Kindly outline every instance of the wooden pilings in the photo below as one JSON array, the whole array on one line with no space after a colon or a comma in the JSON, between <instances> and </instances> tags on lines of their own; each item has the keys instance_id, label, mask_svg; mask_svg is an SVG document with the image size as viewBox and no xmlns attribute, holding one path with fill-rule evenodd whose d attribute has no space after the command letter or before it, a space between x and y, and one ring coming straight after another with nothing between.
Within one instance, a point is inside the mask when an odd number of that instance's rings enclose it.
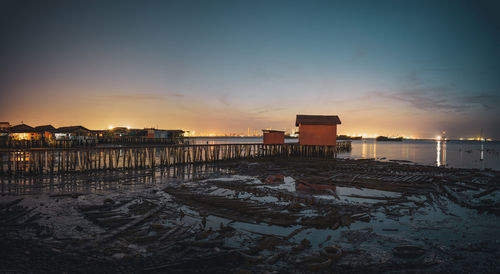
<instances>
[{"instance_id":1,"label":"wooden pilings","mask_svg":"<svg viewBox=\"0 0 500 274\"><path fill-rule=\"evenodd\" d=\"M234 144L192 145L113 147L76 148L16 149L0 150L0 175L29 174L60 174L70 172L82 172L100 170L135 169L144 168L166 167L174 165L196 163L205 163L236 159L246 159L266 157L314 157L335 158L338 152L349 151L352 145L348 142L338 142L336 146L308 146L296 144Z\"/></svg>"}]
</instances>

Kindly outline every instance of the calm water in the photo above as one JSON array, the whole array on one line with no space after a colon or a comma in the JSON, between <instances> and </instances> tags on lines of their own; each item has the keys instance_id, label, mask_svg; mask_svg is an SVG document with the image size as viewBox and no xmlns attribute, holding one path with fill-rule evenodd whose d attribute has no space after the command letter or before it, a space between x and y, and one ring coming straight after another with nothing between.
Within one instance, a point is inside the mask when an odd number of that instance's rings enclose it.
<instances>
[{"instance_id":1,"label":"calm water","mask_svg":"<svg viewBox=\"0 0 500 274\"><path fill-rule=\"evenodd\" d=\"M188 138L195 144L226 144L247 143L262 143L263 141L262 137L190 137L192 138ZM298 139L294 138L296 139L285 139L286 144L287 143L297 143Z\"/></svg>"},{"instance_id":2,"label":"calm water","mask_svg":"<svg viewBox=\"0 0 500 274\"><path fill-rule=\"evenodd\" d=\"M381 160L404 160L427 165L433 165L463 168L480 168L478 169L491 168L500 171L500 142L458 141L439 142L432 140L404 140L401 142L378 142L373 139L365 139L352 141L352 151L348 153L343 153L339 155L340 157L351 158L360 158L367 159L371 158ZM197 137L191 139L198 144L216 144L239 143L261 143L263 138L257 137ZM290 143L297 142L297 139L285 139L285 142Z\"/></svg>"}]
</instances>

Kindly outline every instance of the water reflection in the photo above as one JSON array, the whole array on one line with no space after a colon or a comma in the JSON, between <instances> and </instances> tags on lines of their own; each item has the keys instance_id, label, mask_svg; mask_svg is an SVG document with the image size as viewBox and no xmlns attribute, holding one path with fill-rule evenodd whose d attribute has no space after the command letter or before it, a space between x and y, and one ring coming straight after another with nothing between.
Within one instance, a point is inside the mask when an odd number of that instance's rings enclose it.
<instances>
[{"instance_id":1,"label":"water reflection","mask_svg":"<svg viewBox=\"0 0 500 274\"><path fill-rule=\"evenodd\" d=\"M443 150L442 157L442 164L446 166L447 164L447 151L446 147L447 145L447 141L444 141L442 145L442 152Z\"/></svg>"},{"instance_id":2,"label":"water reflection","mask_svg":"<svg viewBox=\"0 0 500 274\"><path fill-rule=\"evenodd\" d=\"M375 158L377 157L376 148L376 142L374 143L369 143L363 142L362 147L362 153L361 158L365 159L370 158Z\"/></svg>"},{"instance_id":3,"label":"water reflection","mask_svg":"<svg viewBox=\"0 0 500 274\"><path fill-rule=\"evenodd\" d=\"M181 165L168 168L143 169L131 170L99 171L88 173L82 173L36 176L14 177L4 177L0 176L0 193L12 195L33 194L37 194L45 192L56 193L89 192L97 192L105 190L116 190L125 187L130 190L147 184L154 185L171 182L170 180L198 180L215 173L222 174L226 174L230 172L228 169L215 166L216 165L194 165Z\"/></svg>"},{"instance_id":4,"label":"water reflection","mask_svg":"<svg viewBox=\"0 0 500 274\"><path fill-rule=\"evenodd\" d=\"M401 142L378 142L374 139L366 139L360 140L352 140L352 151L348 152L339 153L338 157L343 158L379 158L399 160L406 160L420 164L429 165L437 165L437 145L435 140L425 140L421 139L411 140L404 140ZM491 168L496 170L500 170L500 141L471 141L447 140L445 144L441 141L440 145L439 164L457 168ZM223 142L239 143L258 142L262 142L261 137L249 138L236 137L232 138L198 138L206 143L206 141L212 141L217 144ZM285 142L293 141L297 143L297 139L285 139ZM484 153L481 162L481 149Z\"/></svg>"},{"instance_id":5,"label":"water reflection","mask_svg":"<svg viewBox=\"0 0 500 274\"><path fill-rule=\"evenodd\" d=\"M446 146L446 141L442 141L438 140L436 143L436 165L439 166L446 166L446 153L447 155Z\"/></svg>"},{"instance_id":6,"label":"water reflection","mask_svg":"<svg viewBox=\"0 0 500 274\"><path fill-rule=\"evenodd\" d=\"M484 159L484 141L481 141L481 147L480 156L480 160L483 161Z\"/></svg>"}]
</instances>

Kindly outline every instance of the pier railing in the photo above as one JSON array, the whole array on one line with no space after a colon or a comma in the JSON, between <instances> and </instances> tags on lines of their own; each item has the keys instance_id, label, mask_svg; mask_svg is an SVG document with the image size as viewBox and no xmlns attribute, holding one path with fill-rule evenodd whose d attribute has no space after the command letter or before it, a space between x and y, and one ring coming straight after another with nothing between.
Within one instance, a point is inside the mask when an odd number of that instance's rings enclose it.
<instances>
[{"instance_id":1,"label":"pier railing","mask_svg":"<svg viewBox=\"0 0 500 274\"><path fill-rule=\"evenodd\" d=\"M102 170L131 169L144 168L165 167L182 164L205 163L236 159L271 157L314 157L335 158L339 152L350 151L351 147L351 141L343 141L334 146L316 146L293 144L280 144L276 145L262 144L216 144L147 146L107 147L54 148L8 149L0 150L0 175L33 174L57 174L71 172L82 172Z\"/></svg>"}]
</instances>

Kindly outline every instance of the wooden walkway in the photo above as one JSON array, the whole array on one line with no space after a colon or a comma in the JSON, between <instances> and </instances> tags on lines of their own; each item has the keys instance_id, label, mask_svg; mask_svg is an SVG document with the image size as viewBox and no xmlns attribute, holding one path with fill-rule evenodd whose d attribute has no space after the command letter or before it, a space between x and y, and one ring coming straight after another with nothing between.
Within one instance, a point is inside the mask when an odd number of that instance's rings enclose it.
<instances>
[{"instance_id":1,"label":"wooden walkway","mask_svg":"<svg viewBox=\"0 0 500 274\"><path fill-rule=\"evenodd\" d=\"M54 148L8 149L0 150L0 176L18 175L59 174L71 172L82 172L104 170L131 169L165 167L182 164L205 163L236 159L246 159L265 157L314 157L335 158L338 152L351 151L351 141L337 142L337 146L308 146L296 144L267 145L263 144L218 144L145 146L141 147L101 147L79 148Z\"/></svg>"}]
</instances>

